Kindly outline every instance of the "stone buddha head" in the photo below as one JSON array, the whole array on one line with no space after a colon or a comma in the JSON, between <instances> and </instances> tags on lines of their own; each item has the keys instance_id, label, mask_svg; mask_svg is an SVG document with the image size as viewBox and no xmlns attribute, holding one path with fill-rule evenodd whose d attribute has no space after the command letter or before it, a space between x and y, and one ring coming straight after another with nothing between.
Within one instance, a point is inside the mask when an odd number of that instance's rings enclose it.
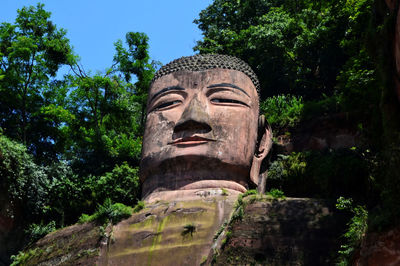
<instances>
[{"instance_id":1,"label":"stone buddha head","mask_svg":"<svg viewBox=\"0 0 400 266\"><path fill-rule=\"evenodd\" d=\"M257 77L250 67L240 59L225 55L209 54L185 57L175 60L164 66L156 73L149 89L147 108L147 116L143 141L140 176L142 184L142 194L145 200L174 198L184 194L223 188L235 193L245 192L249 187L258 186L260 166L271 147L271 131L265 124L263 116L259 117L259 98L258 94L259 84Z\"/></svg>"}]
</instances>

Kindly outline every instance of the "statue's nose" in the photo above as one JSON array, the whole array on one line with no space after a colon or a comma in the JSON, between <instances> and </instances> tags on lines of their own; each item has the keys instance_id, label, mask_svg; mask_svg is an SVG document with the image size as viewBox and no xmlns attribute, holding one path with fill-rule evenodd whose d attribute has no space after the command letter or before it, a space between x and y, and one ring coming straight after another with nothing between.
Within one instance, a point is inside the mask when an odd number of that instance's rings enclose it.
<instances>
[{"instance_id":1,"label":"statue's nose","mask_svg":"<svg viewBox=\"0 0 400 266\"><path fill-rule=\"evenodd\" d=\"M181 117L175 125L174 132L178 132L184 130L198 130L202 132L200 133L205 133L211 131L211 127L209 121L209 116L206 104L200 101L196 95L188 104L183 113Z\"/></svg>"}]
</instances>

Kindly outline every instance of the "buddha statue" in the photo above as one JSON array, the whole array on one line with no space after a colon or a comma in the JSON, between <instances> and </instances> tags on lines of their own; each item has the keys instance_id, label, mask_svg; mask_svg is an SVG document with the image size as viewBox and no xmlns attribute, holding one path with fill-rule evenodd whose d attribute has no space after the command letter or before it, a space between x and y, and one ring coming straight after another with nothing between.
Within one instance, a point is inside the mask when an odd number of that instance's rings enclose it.
<instances>
[{"instance_id":1,"label":"buddha statue","mask_svg":"<svg viewBox=\"0 0 400 266\"><path fill-rule=\"evenodd\" d=\"M259 81L249 65L240 59L231 56L214 54L183 57L173 61L162 67L155 75L149 89L147 107L147 116L143 141L140 177L142 184L142 197L147 201L166 200L199 196L212 193L222 188L236 195L258 186L261 181L259 175L261 164L271 148L271 131L263 116L259 116Z\"/></svg>"}]
</instances>

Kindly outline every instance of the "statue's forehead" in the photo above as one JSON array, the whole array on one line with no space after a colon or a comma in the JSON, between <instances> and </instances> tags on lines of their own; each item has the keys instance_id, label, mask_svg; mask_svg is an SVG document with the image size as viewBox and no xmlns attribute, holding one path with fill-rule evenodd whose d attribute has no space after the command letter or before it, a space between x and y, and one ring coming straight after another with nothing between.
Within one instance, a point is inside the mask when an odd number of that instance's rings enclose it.
<instances>
[{"instance_id":1,"label":"statue's forehead","mask_svg":"<svg viewBox=\"0 0 400 266\"><path fill-rule=\"evenodd\" d=\"M242 72L236 70L224 69L209 69L207 70L197 71L193 71L183 70L170 73L161 77L154 81L150 88L150 94L155 93L160 89L170 86L183 86L189 89L203 88L206 85L221 83L229 83L242 86L250 94L257 94L255 87L251 80L247 75Z\"/></svg>"}]
</instances>

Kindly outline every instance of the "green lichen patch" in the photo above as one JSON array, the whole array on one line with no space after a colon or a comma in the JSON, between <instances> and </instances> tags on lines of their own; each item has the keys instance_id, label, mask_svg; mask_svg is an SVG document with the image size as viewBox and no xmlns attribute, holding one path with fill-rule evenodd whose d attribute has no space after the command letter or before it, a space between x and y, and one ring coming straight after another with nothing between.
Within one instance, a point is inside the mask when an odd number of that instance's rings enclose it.
<instances>
[{"instance_id":1,"label":"green lichen patch","mask_svg":"<svg viewBox=\"0 0 400 266\"><path fill-rule=\"evenodd\" d=\"M64 264L69 265L83 264L87 265L94 264L100 253L100 249L99 244L101 239L99 227L92 224L79 224L62 229L52 233L37 242L29 249L23 251L14 258L14 265L37 265L41 263L52 265Z\"/></svg>"},{"instance_id":2,"label":"green lichen patch","mask_svg":"<svg viewBox=\"0 0 400 266\"><path fill-rule=\"evenodd\" d=\"M224 201L227 197L221 196L222 201L212 200L205 200L174 202L167 204L159 204L155 207L148 205L146 211L138 213L137 215L148 215L145 217L128 219L115 227L115 234L116 242L110 245L108 255L111 263L117 264L126 261L130 261L136 265L149 265L155 263L162 265L175 265L178 261L183 263L200 264L202 257L207 256L211 247L213 237L215 232L227 217L233 205L231 201L225 208ZM229 211L225 210L227 207Z\"/></svg>"}]
</instances>

